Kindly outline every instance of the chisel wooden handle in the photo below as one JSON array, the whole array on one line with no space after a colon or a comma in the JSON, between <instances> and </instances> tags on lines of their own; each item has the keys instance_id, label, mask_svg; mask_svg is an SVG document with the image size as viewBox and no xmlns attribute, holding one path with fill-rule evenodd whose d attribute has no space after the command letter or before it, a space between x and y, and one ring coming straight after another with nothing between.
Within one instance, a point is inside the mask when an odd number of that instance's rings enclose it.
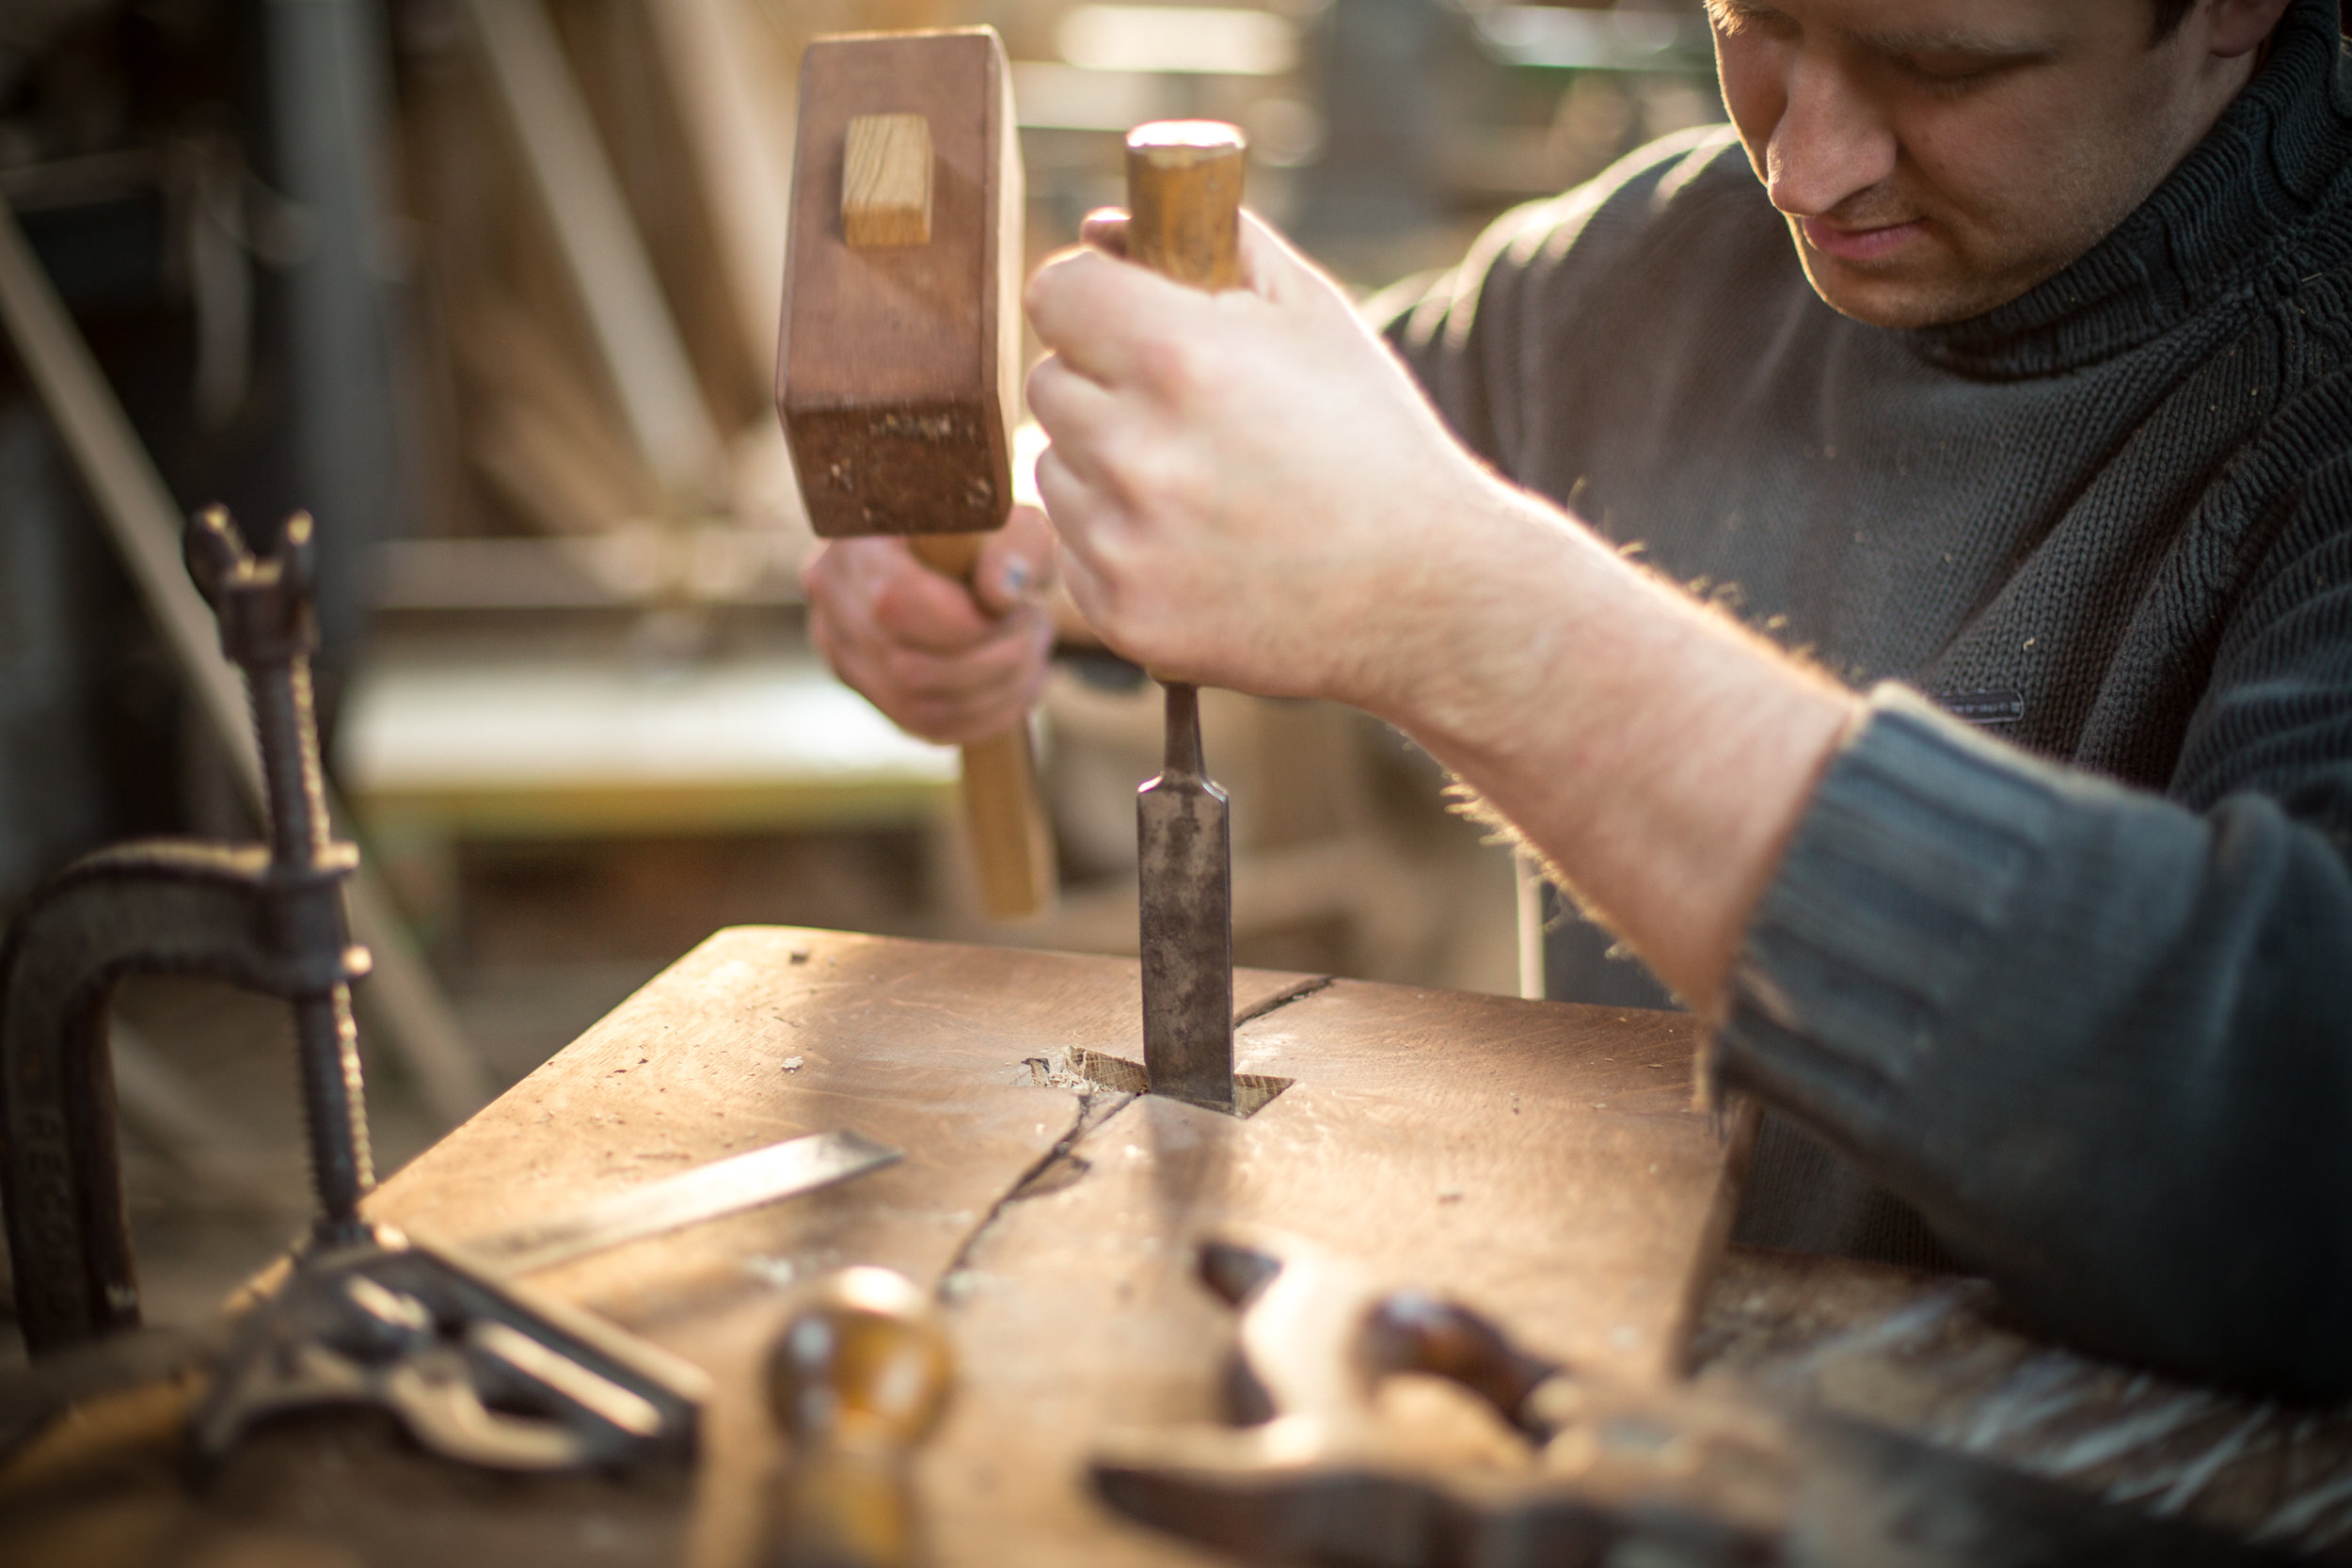
<instances>
[{"instance_id":1,"label":"chisel wooden handle","mask_svg":"<svg viewBox=\"0 0 2352 1568\"><path fill-rule=\"evenodd\" d=\"M1246 167L1247 140L1239 127L1221 121L1174 120L1145 123L1131 130L1125 143L1129 214L1124 241L1128 259L1179 282L1214 293L1240 287L1239 216Z\"/></svg>"},{"instance_id":2,"label":"chisel wooden handle","mask_svg":"<svg viewBox=\"0 0 2352 1568\"><path fill-rule=\"evenodd\" d=\"M969 837L975 855L983 906L992 918L1017 919L1038 915L1052 904L1056 888L1055 857L1050 822L1043 806L1025 724L962 748L961 796ZM909 535L915 556L934 570L969 585L987 535L979 533Z\"/></svg>"},{"instance_id":3,"label":"chisel wooden handle","mask_svg":"<svg viewBox=\"0 0 2352 1568\"><path fill-rule=\"evenodd\" d=\"M791 1458L775 1502L771 1561L776 1568L909 1568L924 1560L910 1475L913 1453L944 1414L953 1377L952 1350L932 1308L910 1281L886 1269L857 1266L830 1279L818 1300L794 1316L779 1338L770 1365L770 1402L791 1444Z\"/></svg>"},{"instance_id":4,"label":"chisel wooden handle","mask_svg":"<svg viewBox=\"0 0 2352 1568\"><path fill-rule=\"evenodd\" d=\"M1240 286L1238 214L1244 182L1246 140L1238 127L1218 121L1183 120L1147 123L1133 130L1126 140L1126 171L1130 211L1125 241L1129 259L1181 282L1215 293Z\"/></svg>"}]
</instances>

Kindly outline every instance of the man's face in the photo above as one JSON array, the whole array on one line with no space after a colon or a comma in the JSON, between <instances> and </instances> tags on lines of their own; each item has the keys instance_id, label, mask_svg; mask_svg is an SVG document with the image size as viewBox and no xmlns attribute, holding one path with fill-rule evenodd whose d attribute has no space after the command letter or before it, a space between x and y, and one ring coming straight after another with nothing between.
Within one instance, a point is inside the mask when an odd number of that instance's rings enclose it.
<instances>
[{"instance_id":1,"label":"man's face","mask_svg":"<svg viewBox=\"0 0 2352 1568\"><path fill-rule=\"evenodd\" d=\"M1833 308L1875 325L1912 326L1964 320L2016 297L2085 253L2145 198L2198 140L2250 74L2255 50L2288 0L2201 0L2171 37L2155 40L2153 0L1708 0L1725 103L1756 169L1788 220L1808 278Z\"/></svg>"}]
</instances>

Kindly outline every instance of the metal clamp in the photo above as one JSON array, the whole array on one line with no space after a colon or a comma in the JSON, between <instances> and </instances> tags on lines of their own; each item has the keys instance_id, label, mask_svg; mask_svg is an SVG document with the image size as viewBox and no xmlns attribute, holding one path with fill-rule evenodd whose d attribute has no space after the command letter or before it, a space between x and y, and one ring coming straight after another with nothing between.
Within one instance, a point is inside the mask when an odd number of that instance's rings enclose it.
<instances>
[{"instance_id":1,"label":"metal clamp","mask_svg":"<svg viewBox=\"0 0 2352 1568\"><path fill-rule=\"evenodd\" d=\"M704 1382L696 1370L598 1321L535 1295L449 1249L425 1246L361 1219L358 1204L374 1183L349 985L369 971L368 953L348 942L341 894L358 852L329 834L309 660L317 643L311 519L295 514L276 557L255 557L222 509L194 518L184 540L189 572L216 612L223 649L246 676L266 784L270 842L248 847L162 840L119 846L78 861L34 894L0 949L0 1176L20 1322L29 1351L38 1355L138 1323L138 1299L123 1207L105 1011L115 981L135 971L199 974L287 1000L293 1007L319 1221L278 1291L250 1310L194 1422L199 1451L217 1458L255 1422L290 1408L359 1402L389 1409L423 1446L460 1462L523 1471L619 1465L691 1453Z\"/></svg>"},{"instance_id":2,"label":"metal clamp","mask_svg":"<svg viewBox=\"0 0 2352 1568\"><path fill-rule=\"evenodd\" d=\"M190 571L218 612L223 649L246 673L267 782L271 842L260 847L155 839L111 847L76 862L32 895L0 951L0 1118L8 1145L0 1170L22 1329L34 1354L137 1324L138 1299L122 1204L105 1011L114 983L133 972L195 973L288 1000L294 1011L313 1172L322 1204L322 1233L358 1239L358 1203L373 1182L349 984L369 970L367 951L348 942L340 895L358 853L328 835L309 667L317 634L310 605L315 559L309 516L290 518L282 553L257 560L217 507L197 517L186 535Z\"/></svg>"}]
</instances>

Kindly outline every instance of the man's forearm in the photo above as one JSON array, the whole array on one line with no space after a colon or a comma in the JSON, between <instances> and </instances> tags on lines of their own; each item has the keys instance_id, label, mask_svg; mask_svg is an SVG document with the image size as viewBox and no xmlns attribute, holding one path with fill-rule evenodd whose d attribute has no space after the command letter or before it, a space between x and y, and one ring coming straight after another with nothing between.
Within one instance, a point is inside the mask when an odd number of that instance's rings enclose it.
<instances>
[{"instance_id":1,"label":"man's forearm","mask_svg":"<svg viewBox=\"0 0 2352 1568\"><path fill-rule=\"evenodd\" d=\"M1496 482L1477 502L1475 517L1441 531L1454 546L1442 553L1409 658L1368 702L1416 738L1527 838L1581 898L1699 1012L1713 1014L1743 930L1839 736L1861 710L1860 699L1676 587L1637 567L1550 506Z\"/></svg>"}]
</instances>

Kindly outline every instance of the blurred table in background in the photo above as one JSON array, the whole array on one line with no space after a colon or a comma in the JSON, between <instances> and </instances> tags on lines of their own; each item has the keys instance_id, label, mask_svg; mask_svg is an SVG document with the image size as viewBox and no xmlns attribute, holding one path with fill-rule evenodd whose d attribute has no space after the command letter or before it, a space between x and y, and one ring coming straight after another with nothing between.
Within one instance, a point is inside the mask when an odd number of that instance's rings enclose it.
<instances>
[{"instance_id":1,"label":"blurred table in background","mask_svg":"<svg viewBox=\"0 0 2352 1568\"><path fill-rule=\"evenodd\" d=\"M560 836L930 822L951 808L958 768L955 751L909 737L810 657L769 656L673 664L640 660L380 661L367 670L347 700L339 739L340 778L379 841L443 836Z\"/></svg>"},{"instance_id":2,"label":"blurred table in background","mask_svg":"<svg viewBox=\"0 0 2352 1568\"><path fill-rule=\"evenodd\" d=\"M675 662L632 657L623 649L600 657L384 657L370 665L347 697L338 732L338 774L389 872L429 928L449 901L451 847L459 840L570 839L904 826L929 829L953 820L959 763L955 752L909 737L806 654L769 653Z\"/></svg>"}]
</instances>

